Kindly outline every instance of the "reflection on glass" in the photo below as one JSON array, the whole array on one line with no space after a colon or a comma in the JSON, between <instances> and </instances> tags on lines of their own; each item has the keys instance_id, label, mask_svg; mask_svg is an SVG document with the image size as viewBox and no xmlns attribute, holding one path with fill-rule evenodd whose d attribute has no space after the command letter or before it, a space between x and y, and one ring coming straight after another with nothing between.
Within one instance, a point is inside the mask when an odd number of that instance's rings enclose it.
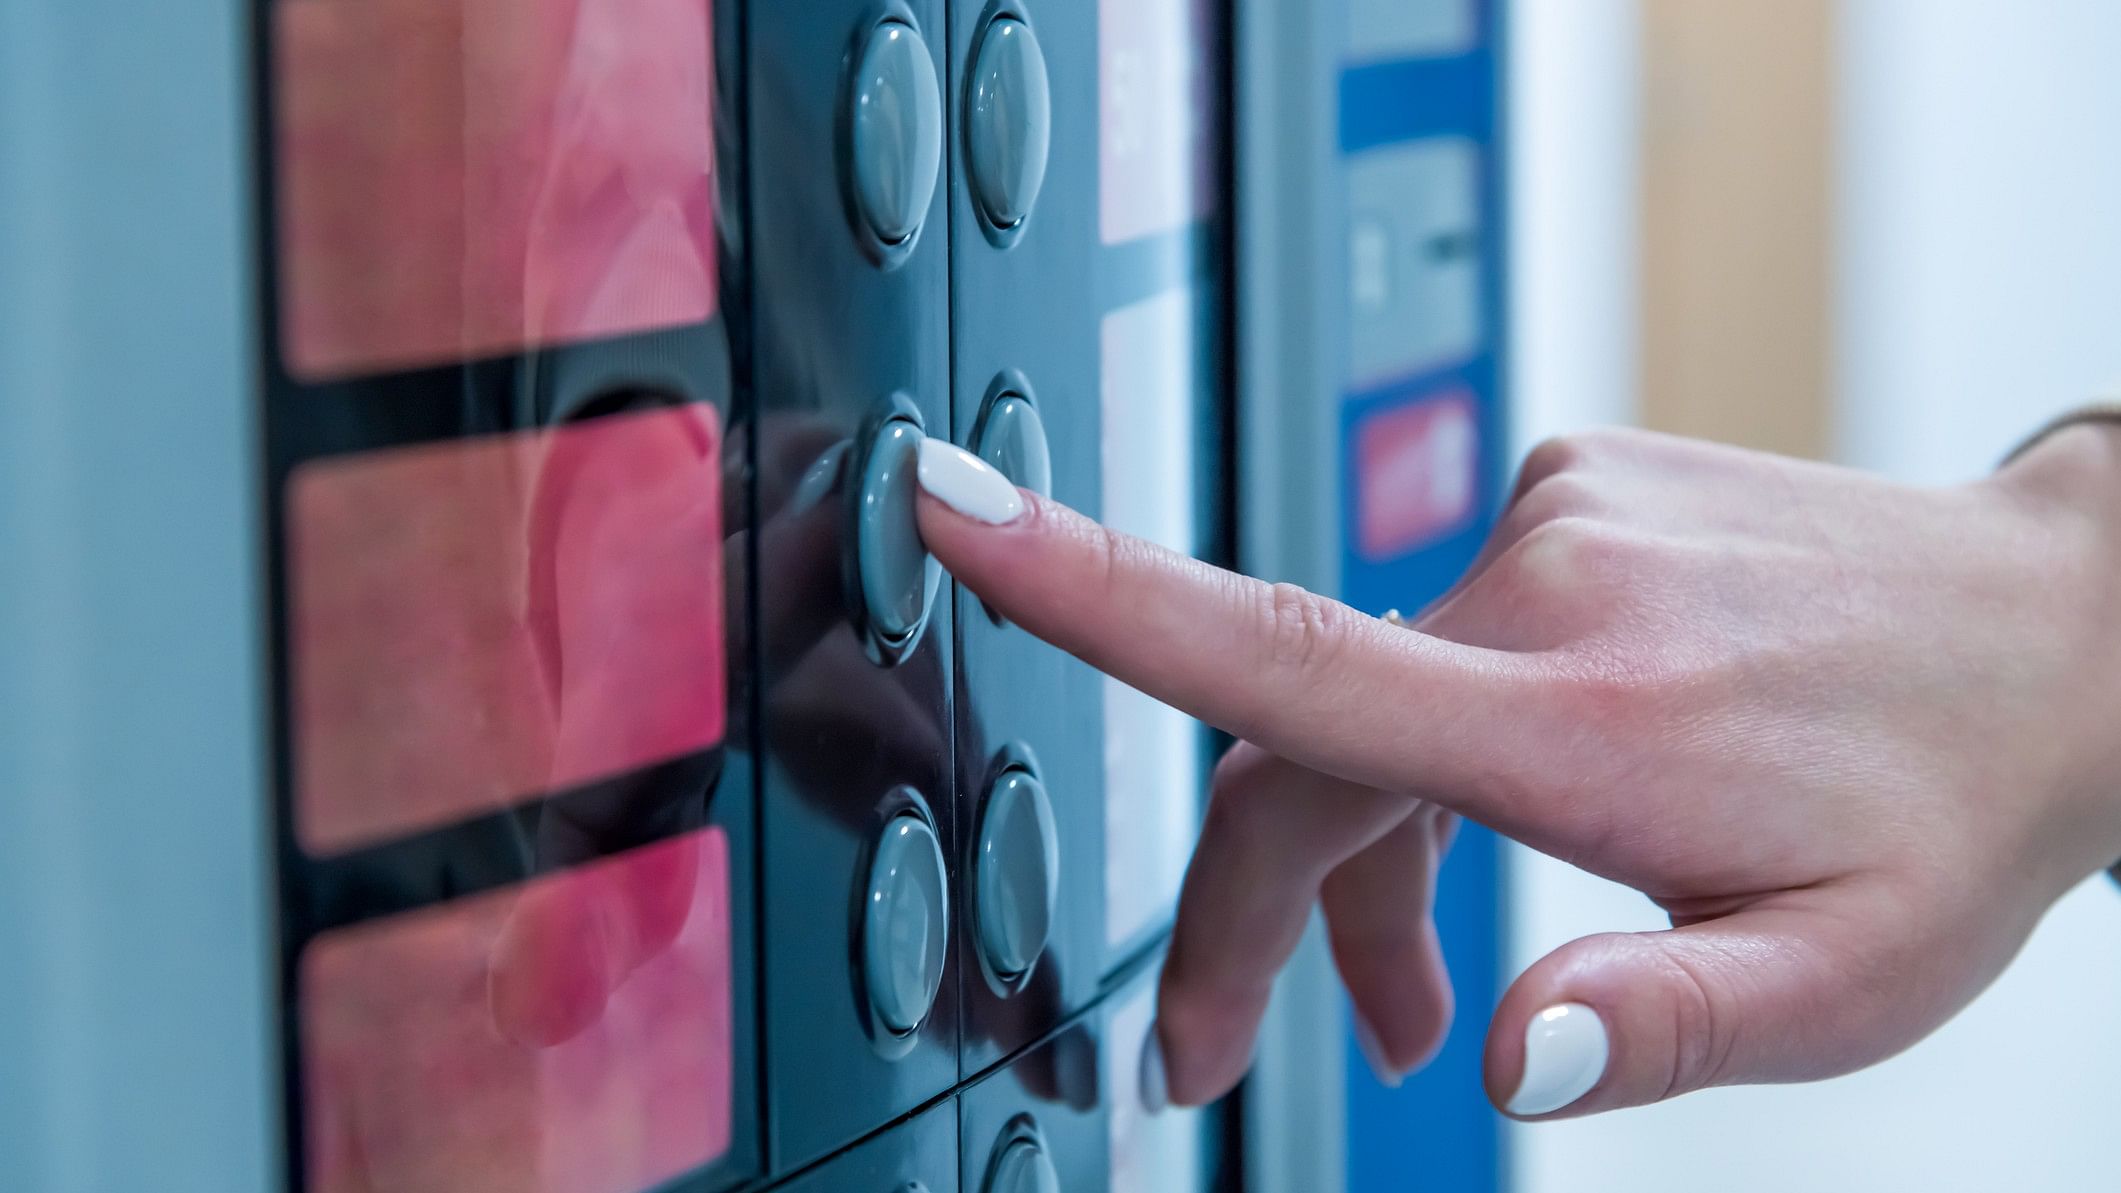
<instances>
[{"instance_id":1,"label":"reflection on glass","mask_svg":"<svg viewBox=\"0 0 2121 1193\"><path fill-rule=\"evenodd\" d=\"M1178 288L1109 313L1102 322L1101 387L1104 426L1127 430L1102 437L1103 514L1111 526L1189 555L1197 554L1195 487L1196 399L1202 380L1194 293ZM1196 837L1203 764L1199 726L1190 718L1112 679L1104 680L1106 815L1106 930L1108 944L1121 946L1169 915Z\"/></svg>"},{"instance_id":2,"label":"reflection on glass","mask_svg":"<svg viewBox=\"0 0 2121 1193\"><path fill-rule=\"evenodd\" d=\"M726 707L719 428L713 407L688 405L594 419L562 428L432 444L320 461L301 467L290 482L287 512L297 835L312 853L330 853L466 818L522 799L716 746L724 736Z\"/></svg>"},{"instance_id":3,"label":"reflection on glass","mask_svg":"<svg viewBox=\"0 0 2121 1193\"><path fill-rule=\"evenodd\" d=\"M728 846L720 829L708 829L523 885L323 934L301 956L299 1000L304 1065L303 1124L311 1193L633 1193L708 1163L731 1142L732 1042Z\"/></svg>"},{"instance_id":4,"label":"reflection on glass","mask_svg":"<svg viewBox=\"0 0 2121 1193\"><path fill-rule=\"evenodd\" d=\"M711 0L278 0L272 5L282 337L288 369L305 380L444 362L593 337L699 322L715 310Z\"/></svg>"},{"instance_id":5,"label":"reflection on glass","mask_svg":"<svg viewBox=\"0 0 2121 1193\"><path fill-rule=\"evenodd\" d=\"M1213 117L1216 103L1210 57L1213 50L1207 0L1099 0L1100 231L1103 243L1114 244L1177 228L1207 215L1215 204Z\"/></svg>"}]
</instances>

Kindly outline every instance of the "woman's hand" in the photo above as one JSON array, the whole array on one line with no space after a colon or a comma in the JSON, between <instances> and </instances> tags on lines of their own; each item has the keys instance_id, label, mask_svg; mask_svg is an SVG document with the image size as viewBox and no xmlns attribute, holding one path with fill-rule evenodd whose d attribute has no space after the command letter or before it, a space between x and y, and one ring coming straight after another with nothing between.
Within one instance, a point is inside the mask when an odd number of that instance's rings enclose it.
<instances>
[{"instance_id":1,"label":"woman's hand","mask_svg":"<svg viewBox=\"0 0 2121 1193\"><path fill-rule=\"evenodd\" d=\"M1900 1051L1944 1022L1995 978L2059 895L2121 853L2121 438L2082 428L2058 435L1992 479L1956 489L1911 489L1839 469L1642 433L1607 432L1551 443L1534 452L1490 542L1463 580L1407 630L1298 589L1249 580L1117 534L1008 484L947 444L923 449L921 530L944 566L1018 625L1244 741L1220 766L1160 992L1160 1036L1173 1100L1207 1102L1242 1077L1271 983L1315 902L1325 907L1337 961L1383 1070L1420 1063L1448 1026L1450 998L1426 910L1435 867L1459 814L1648 895L1671 914L1673 930L1569 943L1521 974L1495 1012L1485 1060L1490 1097L1519 1117L1640 1105L1710 1085L1812 1079L1851 1071Z\"/></svg>"}]
</instances>

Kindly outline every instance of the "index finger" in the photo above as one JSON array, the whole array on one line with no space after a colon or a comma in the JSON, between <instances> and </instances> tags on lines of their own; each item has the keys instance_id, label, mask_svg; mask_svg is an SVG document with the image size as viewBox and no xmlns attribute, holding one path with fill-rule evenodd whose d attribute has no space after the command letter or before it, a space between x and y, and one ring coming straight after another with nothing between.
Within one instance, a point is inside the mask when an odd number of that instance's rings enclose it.
<instances>
[{"instance_id":1,"label":"index finger","mask_svg":"<svg viewBox=\"0 0 2121 1193\"><path fill-rule=\"evenodd\" d=\"M927 547L954 576L1014 623L1137 689L1221 729L1308 767L1365 785L1410 791L1501 829L1523 820L1509 806L1524 761L1539 744L1527 715L1538 697L1543 670L1534 657L1465 646L1382 621L1292 585L1267 583L1211 566L1098 524L1057 503L1014 487L974 456L932 439L921 448L919 525Z\"/></svg>"}]
</instances>

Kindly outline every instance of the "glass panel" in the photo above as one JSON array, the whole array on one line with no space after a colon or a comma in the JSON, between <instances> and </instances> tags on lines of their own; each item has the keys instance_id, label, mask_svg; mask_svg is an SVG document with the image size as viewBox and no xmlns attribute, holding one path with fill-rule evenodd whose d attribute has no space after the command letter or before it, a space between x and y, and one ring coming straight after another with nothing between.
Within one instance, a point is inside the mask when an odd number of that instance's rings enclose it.
<instances>
[{"instance_id":1,"label":"glass panel","mask_svg":"<svg viewBox=\"0 0 2121 1193\"><path fill-rule=\"evenodd\" d=\"M552 431L528 431L329 458L301 466L290 483L287 512L297 832L306 850L328 854L476 815L519 800L715 746L723 738L725 714L721 460L716 410L696 404L594 419Z\"/></svg>"},{"instance_id":2,"label":"glass panel","mask_svg":"<svg viewBox=\"0 0 2121 1193\"><path fill-rule=\"evenodd\" d=\"M732 1029L728 845L720 829L708 829L527 884L325 933L301 957L299 980L308 1188L318 1193L635 1193L711 1161L731 1145Z\"/></svg>"},{"instance_id":3,"label":"glass panel","mask_svg":"<svg viewBox=\"0 0 2121 1193\"><path fill-rule=\"evenodd\" d=\"M280 0L272 7L283 350L289 371L306 381L434 363L706 320L717 307L710 0Z\"/></svg>"}]
</instances>

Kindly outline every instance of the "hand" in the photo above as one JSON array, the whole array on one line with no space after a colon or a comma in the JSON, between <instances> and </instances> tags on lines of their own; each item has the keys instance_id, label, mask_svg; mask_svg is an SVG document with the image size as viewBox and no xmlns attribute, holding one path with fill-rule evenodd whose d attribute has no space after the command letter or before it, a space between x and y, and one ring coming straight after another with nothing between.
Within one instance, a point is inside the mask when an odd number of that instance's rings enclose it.
<instances>
[{"instance_id":1,"label":"hand","mask_svg":"<svg viewBox=\"0 0 2121 1193\"><path fill-rule=\"evenodd\" d=\"M1851 1071L1895 1053L1942 1024L2000 972L2053 901L2121 852L2121 734L2115 731L2121 630L2111 613L2121 581L2121 439L2086 428L2060 434L1992 479L1951 490L1912 489L1835 468L1648 434L1607 431L1534 451L1492 538L1465 578L1407 630L1304 591L1241 578L1115 533L1005 483L945 444L924 449L922 531L944 566L1018 625L1243 740L1219 769L1160 990L1160 1036L1172 1099L1193 1104L1220 1096L1243 1074L1269 988L1314 901L1323 902L1343 980L1388 1066L1418 1064L1448 1024L1448 995L1425 910L1433 869L1457 814L1647 894L1672 915L1671 931L1586 938L1557 949L1518 978L1495 1011L1485 1058L1489 1096L1520 1118L1644 1104L1710 1085L1814 1079Z\"/></svg>"}]
</instances>

